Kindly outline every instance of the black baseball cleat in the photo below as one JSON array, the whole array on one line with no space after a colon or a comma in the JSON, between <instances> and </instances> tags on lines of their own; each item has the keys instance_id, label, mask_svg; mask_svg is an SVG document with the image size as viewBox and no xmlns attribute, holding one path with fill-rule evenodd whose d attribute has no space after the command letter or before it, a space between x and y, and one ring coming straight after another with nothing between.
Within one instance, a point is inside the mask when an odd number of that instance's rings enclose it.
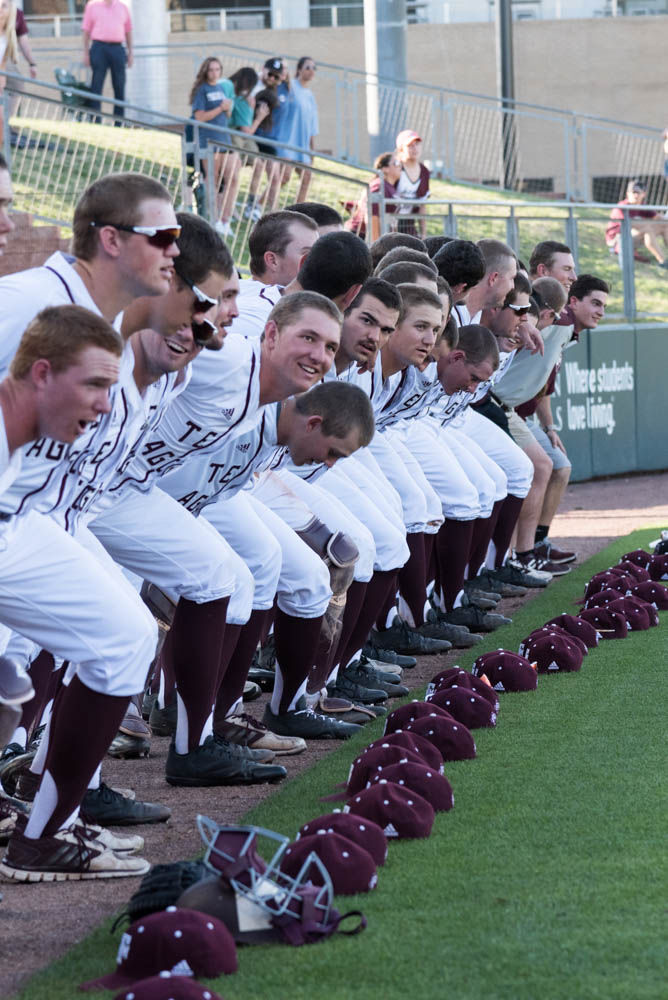
<instances>
[{"instance_id":1,"label":"black baseball cleat","mask_svg":"<svg viewBox=\"0 0 668 1000\"><path fill-rule=\"evenodd\" d=\"M305 739L348 739L361 730L361 725L340 721L327 715L320 714L306 704L306 699L303 695L298 701L295 709L284 713L274 714L268 704L265 709L263 719L264 724L273 731L281 735L294 736L299 736Z\"/></svg>"},{"instance_id":2,"label":"black baseball cleat","mask_svg":"<svg viewBox=\"0 0 668 1000\"><path fill-rule=\"evenodd\" d=\"M248 680L258 685L263 692L271 692L276 678L276 674L274 670L252 666L248 673Z\"/></svg>"},{"instance_id":3,"label":"black baseball cleat","mask_svg":"<svg viewBox=\"0 0 668 1000\"><path fill-rule=\"evenodd\" d=\"M122 721L118 731L111 743L107 752L112 757L118 759L134 759L149 756L151 744L151 728L144 720L137 705L131 700L126 714Z\"/></svg>"},{"instance_id":4,"label":"black baseball cleat","mask_svg":"<svg viewBox=\"0 0 668 1000\"><path fill-rule=\"evenodd\" d=\"M163 737L173 737L176 731L177 717L177 706L175 701L161 709L156 699L151 709L149 717L149 725L154 736Z\"/></svg>"},{"instance_id":5,"label":"black baseball cleat","mask_svg":"<svg viewBox=\"0 0 668 1000\"><path fill-rule=\"evenodd\" d=\"M397 675L385 672L370 663L365 656L347 666L343 671L339 671L339 677L343 676L348 680L369 688L385 691L389 698L403 697L409 693L409 689L401 684Z\"/></svg>"},{"instance_id":6,"label":"black baseball cleat","mask_svg":"<svg viewBox=\"0 0 668 1000\"><path fill-rule=\"evenodd\" d=\"M332 697L341 698L364 704L371 704L385 702L388 697L386 691L378 687L372 688L349 678L344 673L340 672L335 682L327 685L327 692Z\"/></svg>"},{"instance_id":7,"label":"black baseball cleat","mask_svg":"<svg viewBox=\"0 0 668 1000\"><path fill-rule=\"evenodd\" d=\"M495 590L486 590L478 584L477 580L466 580L464 584L463 588L470 601L475 604L481 598L488 601L492 601L494 605L498 604L502 597L501 593Z\"/></svg>"},{"instance_id":8,"label":"black baseball cleat","mask_svg":"<svg viewBox=\"0 0 668 1000\"><path fill-rule=\"evenodd\" d=\"M202 744L194 750L184 754L177 754L174 743L170 745L166 766L166 781L171 785L191 787L208 787L226 785L244 785L268 783L276 783L288 775L286 769L280 765L270 764L261 764L233 752L227 742L210 734Z\"/></svg>"},{"instance_id":9,"label":"black baseball cleat","mask_svg":"<svg viewBox=\"0 0 668 1000\"><path fill-rule=\"evenodd\" d=\"M554 564L561 564L575 562L578 553L566 550L561 550L546 539L544 541L535 545L533 551L535 556L540 559L549 561Z\"/></svg>"},{"instance_id":10,"label":"black baseball cleat","mask_svg":"<svg viewBox=\"0 0 668 1000\"><path fill-rule=\"evenodd\" d=\"M492 632L504 625L511 624L512 620L502 615L485 612L478 608L472 607L460 607L448 612L443 613L443 620L458 625L464 625L468 628L474 628L482 632Z\"/></svg>"},{"instance_id":11,"label":"black baseball cleat","mask_svg":"<svg viewBox=\"0 0 668 1000\"><path fill-rule=\"evenodd\" d=\"M392 626L381 631L371 631L371 642L383 648L393 649L397 652L403 654L430 655L445 652L453 646L449 641L429 638L424 636L417 630L410 627L398 616L394 620Z\"/></svg>"},{"instance_id":12,"label":"black baseball cleat","mask_svg":"<svg viewBox=\"0 0 668 1000\"><path fill-rule=\"evenodd\" d=\"M428 637L436 637L448 640L454 648L464 649L470 648L483 640L483 636L475 632L470 631L468 627L460 624L453 624L443 618L444 612L431 608L427 614L427 622L418 628Z\"/></svg>"},{"instance_id":13,"label":"black baseball cleat","mask_svg":"<svg viewBox=\"0 0 668 1000\"><path fill-rule=\"evenodd\" d=\"M101 781L99 788L87 790L82 800L80 812L82 819L87 822L99 826L134 825L163 822L170 818L171 810L165 806L148 802L144 802L129 798Z\"/></svg>"},{"instance_id":14,"label":"black baseball cleat","mask_svg":"<svg viewBox=\"0 0 668 1000\"><path fill-rule=\"evenodd\" d=\"M533 589L546 587L552 579L551 575L537 571L533 571L508 559L505 565L493 572L500 582L513 584L513 585Z\"/></svg>"},{"instance_id":15,"label":"black baseball cleat","mask_svg":"<svg viewBox=\"0 0 668 1000\"><path fill-rule=\"evenodd\" d=\"M502 597L514 597L525 596L528 592L528 587L521 584L515 584L501 578L497 575L499 571L483 569L472 582L479 585L481 589L495 592ZM517 578L521 578L520 573Z\"/></svg>"},{"instance_id":16,"label":"black baseball cleat","mask_svg":"<svg viewBox=\"0 0 668 1000\"><path fill-rule=\"evenodd\" d=\"M464 588L462 599L462 606L467 607L477 607L485 611L493 610L498 602L497 598L488 597L479 590L468 589Z\"/></svg>"},{"instance_id":17,"label":"black baseball cleat","mask_svg":"<svg viewBox=\"0 0 668 1000\"><path fill-rule=\"evenodd\" d=\"M416 666L417 662L415 657L400 654L392 650L376 647L371 640L363 647L362 652L368 659L401 667L403 669L411 669ZM378 632L373 634L378 636Z\"/></svg>"}]
</instances>

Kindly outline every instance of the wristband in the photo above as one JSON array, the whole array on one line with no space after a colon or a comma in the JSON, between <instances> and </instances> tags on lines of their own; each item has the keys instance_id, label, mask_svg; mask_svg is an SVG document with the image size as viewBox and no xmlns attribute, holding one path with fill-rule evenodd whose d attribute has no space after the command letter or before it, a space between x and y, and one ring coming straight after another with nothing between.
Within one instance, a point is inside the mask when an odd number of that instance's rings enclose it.
<instances>
[{"instance_id":1,"label":"wristband","mask_svg":"<svg viewBox=\"0 0 668 1000\"><path fill-rule=\"evenodd\" d=\"M554 424L550 424L543 427L544 433L548 433L552 431L556 432L558 427Z\"/></svg>"}]
</instances>

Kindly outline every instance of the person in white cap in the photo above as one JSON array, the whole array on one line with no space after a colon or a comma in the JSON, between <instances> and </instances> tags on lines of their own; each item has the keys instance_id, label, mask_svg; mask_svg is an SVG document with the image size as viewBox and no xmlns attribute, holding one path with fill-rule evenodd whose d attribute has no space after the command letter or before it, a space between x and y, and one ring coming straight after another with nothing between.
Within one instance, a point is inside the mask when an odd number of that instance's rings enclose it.
<instances>
[{"instance_id":1,"label":"person in white cap","mask_svg":"<svg viewBox=\"0 0 668 1000\"><path fill-rule=\"evenodd\" d=\"M421 161L422 147L422 139L417 132L406 128L396 136L396 148L397 156L403 166L397 185L397 197L416 202L415 204L405 204L398 207L399 222L397 230L422 237L426 236L426 221L423 217L417 222L411 218L401 218L406 216L425 215L425 202L429 195L430 171Z\"/></svg>"}]
</instances>

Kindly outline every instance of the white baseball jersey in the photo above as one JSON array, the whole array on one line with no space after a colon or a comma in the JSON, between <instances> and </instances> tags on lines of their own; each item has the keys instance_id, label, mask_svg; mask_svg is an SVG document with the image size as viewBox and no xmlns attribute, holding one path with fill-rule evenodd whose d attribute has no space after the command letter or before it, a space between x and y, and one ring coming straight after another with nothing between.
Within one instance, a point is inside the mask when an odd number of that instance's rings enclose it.
<instances>
[{"instance_id":1,"label":"white baseball jersey","mask_svg":"<svg viewBox=\"0 0 668 1000\"><path fill-rule=\"evenodd\" d=\"M283 286L277 285L268 285L254 278L241 280L238 300L239 315L234 320L229 332L239 334L251 340L259 339L264 329L268 317L275 304L280 300L284 290Z\"/></svg>"},{"instance_id":2,"label":"white baseball jersey","mask_svg":"<svg viewBox=\"0 0 668 1000\"><path fill-rule=\"evenodd\" d=\"M187 387L170 405L155 432L143 440L112 486L112 492L122 492L129 488L148 491L157 478L168 474L196 455L213 454L220 451L229 441L251 430L262 419L263 409L259 403L260 344L229 333L220 352L203 351L192 365L192 375Z\"/></svg>"},{"instance_id":3,"label":"white baseball jersey","mask_svg":"<svg viewBox=\"0 0 668 1000\"><path fill-rule=\"evenodd\" d=\"M82 515L87 520L95 516L107 490L126 460L156 426L169 403L182 391L188 380L188 371L165 374L140 395L133 377L135 355L129 342L123 352L118 382L110 390L110 411L104 415L84 434L69 446L46 438L34 441L23 450L23 462L20 474L0 499L0 511L11 514L24 514L31 508L50 514L72 533Z\"/></svg>"},{"instance_id":4,"label":"white baseball jersey","mask_svg":"<svg viewBox=\"0 0 668 1000\"><path fill-rule=\"evenodd\" d=\"M4 415L0 406L0 498L3 495L20 473L22 458L21 450L17 449L10 454L5 426Z\"/></svg>"},{"instance_id":5,"label":"white baseball jersey","mask_svg":"<svg viewBox=\"0 0 668 1000\"><path fill-rule=\"evenodd\" d=\"M0 278L0 301L2 305L0 312L0 378L6 375L25 329L34 317L45 307L73 304L80 305L99 315L99 311L82 280L72 266L74 258L58 251L50 256L43 266L11 274Z\"/></svg>"}]
</instances>

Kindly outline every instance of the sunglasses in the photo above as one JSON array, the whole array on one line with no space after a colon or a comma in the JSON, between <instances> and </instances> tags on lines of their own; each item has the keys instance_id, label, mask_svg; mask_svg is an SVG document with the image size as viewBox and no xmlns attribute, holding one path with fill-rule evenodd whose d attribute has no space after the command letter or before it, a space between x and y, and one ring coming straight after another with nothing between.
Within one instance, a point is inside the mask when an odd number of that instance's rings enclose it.
<instances>
[{"instance_id":1,"label":"sunglasses","mask_svg":"<svg viewBox=\"0 0 668 1000\"><path fill-rule=\"evenodd\" d=\"M519 316L527 315L530 311L530 306L521 306L510 304L506 307L513 311Z\"/></svg>"},{"instance_id":2,"label":"sunglasses","mask_svg":"<svg viewBox=\"0 0 668 1000\"><path fill-rule=\"evenodd\" d=\"M162 249L166 249L175 244L181 234L181 227L177 226L131 226L121 225L109 222L103 222L91 221L90 227L101 228L108 226L117 230L142 235L146 237L148 242L153 246Z\"/></svg>"},{"instance_id":3,"label":"sunglasses","mask_svg":"<svg viewBox=\"0 0 668 1000\"><path fill-rule=\"evenodd\" d=\"M218 332L216 325L208 319L196 320L191 318L191 329L196 346L206 346Z\"/></svg>"},{"instance_id":4,"label":"sunglasses","mask_svg":"<svg viewBox=\"0 0 668 1000\"><path fill-rule=\"evenodd\" d=\"M194 292L196 298L193 307L194 311L199 312L206 311L219 305L218 300L212 298L205 293L193 283L180 275L181 280Z\"/></svg>"}]
</instances>

